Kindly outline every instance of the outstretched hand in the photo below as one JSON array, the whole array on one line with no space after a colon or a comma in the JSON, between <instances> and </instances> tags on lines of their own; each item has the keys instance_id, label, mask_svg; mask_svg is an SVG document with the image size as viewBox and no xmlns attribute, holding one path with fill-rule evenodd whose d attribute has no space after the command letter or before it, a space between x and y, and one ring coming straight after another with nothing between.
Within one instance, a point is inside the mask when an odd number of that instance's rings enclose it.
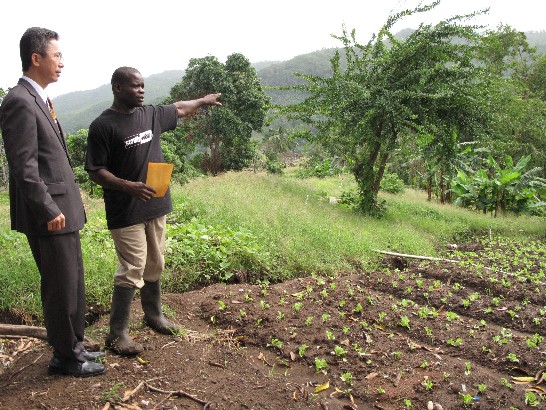
<instances>
[{"instance_id":1,"label":"outstretched hand","mask_svg":"<svg viewBox=\"0 0 546 410\"><path fill-rule=\"evenodd\" d=\"M221 93L212 93L214 94L209 94L201 98L187 101L179 101L174 103L177 110L178 117L191 118L196 114L199 108L206 106L222 106L222 104L219 100L221 96Z\"/></svg>"},{"instance_id":2,"label":"outstretched hand","mask_svg":"<svg viewBox=\"0 0 546 410\"><path fill-rule=\"evenodd\" d=\"M221 93L215 93L213 94L209 94L203 97L203 102L205 105L214 106L222 106L222 104L219 100L221 96Z\"/></svg>"}]
</instances>

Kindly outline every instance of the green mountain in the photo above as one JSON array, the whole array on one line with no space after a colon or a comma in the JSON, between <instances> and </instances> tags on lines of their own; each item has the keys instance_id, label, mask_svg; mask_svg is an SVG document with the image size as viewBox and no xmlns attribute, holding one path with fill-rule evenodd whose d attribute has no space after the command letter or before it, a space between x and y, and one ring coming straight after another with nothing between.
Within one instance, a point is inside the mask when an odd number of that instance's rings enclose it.
<instances>
[{"instance_id":1,"label":"green mountain","mask_svg":"<svg viewBox=\"0 0 546 410\"><path fill-rule=\"evenodd\" d=\"M56 97L53 101L57 112L62 122L63 130L67 133L73 134L81 129L88 129L91 122L103 111L111 106L113 100L111 86L110 84L106 84L92 90L73 92ZM173 70L149 76L145 78L145 104L155 104L159 102L169 95L171 88L182 79L185 71L179 70Z\"/></svg>"},{"instance_id":2,"label":"green mountain","mask_svg":"<svg viewBox=\"0 0 546 410\"><path fill-rule=\"evenodd\" d=\"M320 50L297 56L287 61L265 61L252 64L263 85L269 87L298 84L302 80L292 74L296 72L320 76L330 76L330 60L337 48ZM54 99L55 107L66 133L74 133L81 129L88 129L90 124L100 113L112 104L112 94L110 85L106 84L93 90L74 92L59 96ZM145 104L154 104L159 102L169 95L171 88L180 81L184 74L183 70L173 70L149 76L145 78L146 89ZM274 104L289 104L301 100L301 96L296 93L265 89ZM539 52L546 52L546 31L526 33L529 44L536 47ZM405 28L395 35L396 38L405 38L414 30Z\"/></svg>"}]
</instances>

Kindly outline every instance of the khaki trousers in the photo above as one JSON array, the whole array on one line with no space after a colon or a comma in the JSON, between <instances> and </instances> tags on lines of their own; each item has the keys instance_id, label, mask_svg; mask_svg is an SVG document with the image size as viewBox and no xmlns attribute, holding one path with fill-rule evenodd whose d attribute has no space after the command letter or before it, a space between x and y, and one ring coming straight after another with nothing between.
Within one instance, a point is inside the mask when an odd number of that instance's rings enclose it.
<instances>
[{"instance_id":1,"label":"khaki trousers","mask_svg":"<svg viewBox=\"0 0 546 410\"><path fill-rule=\"evenodd\" d=\"M120 264L115 273L114 280L114 285L124 287L133 287L142 288L145 280L149 282L155 282L159 280L165 266L164 256L166 216L162 216L142 223L123 228L116 229L112 229L111 233Z\"/></svg>"}]
</instances>

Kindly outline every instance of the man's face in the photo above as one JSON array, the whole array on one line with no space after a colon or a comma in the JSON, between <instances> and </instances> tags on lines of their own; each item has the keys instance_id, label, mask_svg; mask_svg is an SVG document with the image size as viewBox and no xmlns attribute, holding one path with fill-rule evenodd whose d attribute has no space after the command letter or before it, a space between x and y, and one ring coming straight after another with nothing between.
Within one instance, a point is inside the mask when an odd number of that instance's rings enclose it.
<instances>
[{"instance_id":1,"label":"man's face","mask_svg":"<svg viewBox=\"0 0 546 410\"><path fill-rule=\"evenodd\" d=\"M144 80L141 74L137 72L129 74L127 81L119 85L119 92L118 99L128 108L133 108L142 106L144 101Z\"/></svg>"},{"instance_id":2,"label":"man's face","mask_svg":"<svg viewBox=\"0 0 546 410\"><path fill-rule=\"evenodd\" d=\"M60 76L62 68L64 67L62 54L57 40L50 40L49 46L45 55L37 54L38 69L41 79L45 85L52 83L57 82Z\"/></svg>"}]
</instances>

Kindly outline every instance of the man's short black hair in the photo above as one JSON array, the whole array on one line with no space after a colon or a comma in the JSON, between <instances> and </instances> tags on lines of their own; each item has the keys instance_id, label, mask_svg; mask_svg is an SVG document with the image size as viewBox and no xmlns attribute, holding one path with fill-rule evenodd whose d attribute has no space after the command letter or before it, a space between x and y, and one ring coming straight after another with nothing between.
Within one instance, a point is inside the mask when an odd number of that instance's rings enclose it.
<instances>
[{"instance_id":1,"label":"man's short black hair","mask_svg":"<svg viewBox=\"0 0 546 410\"><path fill-rule=\"evenodd\" d=\"M120 67L115 70L112 76L111 81L111 85L118 84L123 84L127 83L129 79L131 74L137 73L140 74L140 72L136 69L131 67L123 66L125 67Z\"/></svg>"},{"instance_id":2,"label":"man's short black hair","mask_svg":"<svg viewBox=\"0 0 546 410\"><path fill-rule=\"evenodd\" d=\"M35 53L45 56L51 40L59 40L59 36L57 32L44 28L36 27L32 27L27 29L21 38L20 43L20 54L23 72L27 71L30 67L32 62L32 54Z\"/></svg>"}]
</instances>

